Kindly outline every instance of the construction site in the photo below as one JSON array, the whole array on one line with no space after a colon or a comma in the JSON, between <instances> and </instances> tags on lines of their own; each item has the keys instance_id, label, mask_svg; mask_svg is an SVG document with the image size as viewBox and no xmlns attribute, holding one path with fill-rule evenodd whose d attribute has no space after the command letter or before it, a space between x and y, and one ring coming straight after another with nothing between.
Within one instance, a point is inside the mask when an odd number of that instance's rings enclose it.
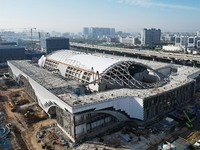
<instances>
[{"instance_id":1,"label":"construction site","mask_svg":"<svg viewBox=\"0 0 200 150\"><path fill-rule=\"evenodd\" d=\"M19 87L16 82L10 79L3 80L1 77L0 82L0 104L1 102L0 109L0 149L3 150L28 150L51 149L66 149L65 146L69 146L65 139L64 135L61 131L56 125L56 121L52 119L48 119L48 116L25 92L24 89ZM62 136L58 135L62 133ZM43 134L45 130L45 135Z\"/></svg>"},{"instance_id":2,"label":"construction site","mask_svg":"<svg viewBox=\"0 0 200 150\"><path fill-rule=\"evenodd\" d=\"M27 95L23 88L19 87L12 79L5 79L0 78L0 85L1 90L0 101L0 149L5 150L37 150L48 149L61 150L72 149L85 150L89 149L98 150L111 150L118 149L122 150L135 149L157 149L157 145L165 141L180 141L180 136L187 140L187 141L191 146L200 138L199 125L199 119L197 115L195 120L191 121L190 119L190 115L188 116L189 120L188 121L186 116L184 120L184 113L173 112L169 115L170 117L175 116L180 119L183 118L183 123L179 120L174 119L173 121L168 118L164 120L159 121L146 127L136 126L135 123L129 123L116 132L114 130L104 135L86 141L82 143L73 144L72 142L66 135L57 125L57 121L54 119L49 119L47 114L39 107L29 95ZM199 101L200 99L200 95L197 91L195 97L197 101L195 109L192 105L187 107L188 110L200 112L200 105ZM192 122L192 127L187 126L187 122Z\"/></svg>"},{"instance_id":3,"label":"construction site","mask_svg":"<svg viewBox=\"0 0 200 150\"><path fill-rule=\"evenodd\" d=\"M2 112L12 119L6 119L5 126L10 123L18 129L17 131L21 133L22 141L27 144L27 149L122 149L157 149L159 143L166 141L172 142L180 136L189 140L190 146L200 138L197 130L199 130L199 112L200 110L198 90L199 86L199 76L200 72L198 68L175 65L130 58L98 54L89 54L67 50L62 50L54 52L46 57L41 57L37 64L25 60L15 61L8 61L8 77L3 77L1 85ZM190 140L190 136L192 136L193 141ZM193 135L190 135L193 130Z\"/></svg>"}]
</instances>

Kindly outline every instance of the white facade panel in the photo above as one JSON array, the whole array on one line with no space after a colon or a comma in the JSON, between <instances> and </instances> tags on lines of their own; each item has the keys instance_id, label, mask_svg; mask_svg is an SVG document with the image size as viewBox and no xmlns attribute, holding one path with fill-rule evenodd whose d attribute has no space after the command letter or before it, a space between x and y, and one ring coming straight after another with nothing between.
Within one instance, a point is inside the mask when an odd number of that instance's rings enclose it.
<instances>
[{"instance_id":1,"label":"white facade panel","mask_svg":"<svg viewBox=\"0 0 200 150\"><path fill-rule=\"evenodd\" d=\"M99 57L91 55L78 54L80 55L75 55L69 58L76 61L78 61L83 65L87 67L89 69L93 68L95 73L97 70L100 74L101 73L107 68L115 63L119 62L119 60L109 58Z\"/></svg>"},{"instance_id":2,"label":"white facade panel","mask_svg":"<svg viewBox=\"0 0 200 150\"><path fill-rule=\"evenodd\" d=\"M63 64L61 64L59 63L57 68L58 68L62 76L65 77L65 74L67 66Z\"/></svg>"},{"instance_id":3,"label":"white facade panel","mask_svg":"<svg viewBox=\"0 0 200 150\"><path fill-rule=\"evenodd\" d=\"M188 40L188 47L194 47L195 45L195 37L189 37Z\"/></svg>"},{"instance_id":4,"label":"white facade panel","mask_svg":"<svg viewBox=\"0 0 200 150\"><path fill-rule=\"evenodd\" d=\"M74 113L76 113L90 109L100 110L103 109L110 107L112 107L117 110L125 111L131 118L135 118L143 120L144 119L143 110L143 100L139 98L133 97L120 97L115 99L104 101L89 105L86 104L86 105L76 108L74 108Z\"/></svg>"},{"instance_id":5,"label":"white facade panel","mask_svg":"<svg viewBox=\"0 0 200 150\"><path fill-rule=\"evenodd\" d=\"M70 112L72 113L72 108L66 103L61 100L53 94L43 87L43 86L36 82L32 79L17 68L15 66L8 62L8 64L10 67L13 73L13 75L16 79L17 78L21 75L22 75L26 78L27 78L32 87L33 88L38 100L38 104L44 109L47 113L48 109L49 108L45 108L44 105L46 103L52 101L50 102L55 102L59 107L60 105L60 108L64 110L65 108Z\"/></svg>"},{"instance_id":6,"label":"white facade panel","mask_svg":"<svg viewBox=\"0 0 200 150\"><path fill-rule=\"evenodd\" d=\"M78 53L72 52L68 50L60 50L55 52L50 55L47 56L47 59L51 59L59 62L62 63L68 64L73 66L83 68L89 70L90 70L93 68L94 73L95 72L99 71L97 72L101 73L110 66L120 61L120 60L103 57L93 56L95 55L90 55L82 53Z\"/></svg>"}]
</instances>

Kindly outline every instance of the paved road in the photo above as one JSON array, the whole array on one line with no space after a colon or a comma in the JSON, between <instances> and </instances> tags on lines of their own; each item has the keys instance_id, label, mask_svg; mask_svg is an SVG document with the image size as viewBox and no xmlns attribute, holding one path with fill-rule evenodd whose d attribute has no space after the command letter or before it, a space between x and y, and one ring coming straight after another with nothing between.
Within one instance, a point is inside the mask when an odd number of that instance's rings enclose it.
<instances>
[{"instance_id":1,"label":"paved road","mask_svg":"<svg viewBox=\"0 0 200 150\"><path fill-rule=\"evenodd\" d=\"M150 56L160 58L172 59L172 58L176 60L185 60L196 61L200 63L200 55L184 54L176 53L162 52L158 52L150 50L142 50L132 49L122 48L114 47L102 46L87 44L80 43L76 43L70 42L71 47L72 46L75 46L85 48L96 49L109 51L124 52L146 56Z\"/></svg>"}]
</instances>

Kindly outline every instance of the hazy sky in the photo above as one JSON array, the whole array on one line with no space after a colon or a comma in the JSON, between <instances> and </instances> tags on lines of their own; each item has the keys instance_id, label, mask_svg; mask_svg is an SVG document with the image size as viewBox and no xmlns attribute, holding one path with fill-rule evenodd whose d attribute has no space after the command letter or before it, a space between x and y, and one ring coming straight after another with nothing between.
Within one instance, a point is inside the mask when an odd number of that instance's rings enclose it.
<instances>
[{"instance_id":1,"label":"hazy sky","mask_svg":"<svg viewBox=\"0 0 200 150\"><path fill-rule=\"evenodd\" d=\"M0 29L14 28L27 28L34 27L38 29L43 29L46 31L54 30L64 32L82 32L82 27L113 27L117 30L132 32L140 32L142 28L161 28L162 31L185 31L194 32L200 29L200 0L0 0Z\"/></svg>"}]
</instances>

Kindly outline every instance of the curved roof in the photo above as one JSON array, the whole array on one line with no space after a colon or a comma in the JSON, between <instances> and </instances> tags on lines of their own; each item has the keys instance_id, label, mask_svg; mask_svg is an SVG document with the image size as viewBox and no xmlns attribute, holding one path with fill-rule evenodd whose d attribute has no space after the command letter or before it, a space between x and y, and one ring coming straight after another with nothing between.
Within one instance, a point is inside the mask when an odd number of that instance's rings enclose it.
<instances>
[{"instance_id":1,"label":"curved roof","mask_svg":"<svg viewBox=\"0 0 200 150\"><path fill-rule=\"evenodd\" d=\"M109 67L114 64L120 61L120 60L103 57L96 56L89 54L78 52L76 52L68 50L60 50L48 55L47 58L47 59L51 59L57 61L61 63L72 65L77 67L81 67L81 68L96 72L98 71L99 73L100 74Z\"/></svg>"},{"instance_id":2,"label":"curved roof","mask_svg":"<svg viewBox=\"0 0 200 150\"><path fill-rule=\"evenodd\" d=\"M140 63L133 61L123 61L119 59L108 58L103 55L101 56L94 55L81 52L66 50L60 50L50 54L47 56L47 60L56 62L59 64L63 64L69 67L68 69L64 67L58 67L60 71L61 75L73 79L80 80L84 83L88 83L87 84L103 82L113 84L111 85L116 84L120 86L120 87L139 88L146 88L157 87L162 85L168 82L168 78L166 78L160 73L154 70L150 67ZM154 78L156 79L151 79L147 77L149 71L151 71L155 74ZM76 72L77 68L84 71L84 73ZM137 74L140 72L145 72L142 74ZM70 68L74 68L71 70ZM91 73L86 73L89 72ZM148 75L151 76L153 75Z\"/></svg>"}]
</instances>

